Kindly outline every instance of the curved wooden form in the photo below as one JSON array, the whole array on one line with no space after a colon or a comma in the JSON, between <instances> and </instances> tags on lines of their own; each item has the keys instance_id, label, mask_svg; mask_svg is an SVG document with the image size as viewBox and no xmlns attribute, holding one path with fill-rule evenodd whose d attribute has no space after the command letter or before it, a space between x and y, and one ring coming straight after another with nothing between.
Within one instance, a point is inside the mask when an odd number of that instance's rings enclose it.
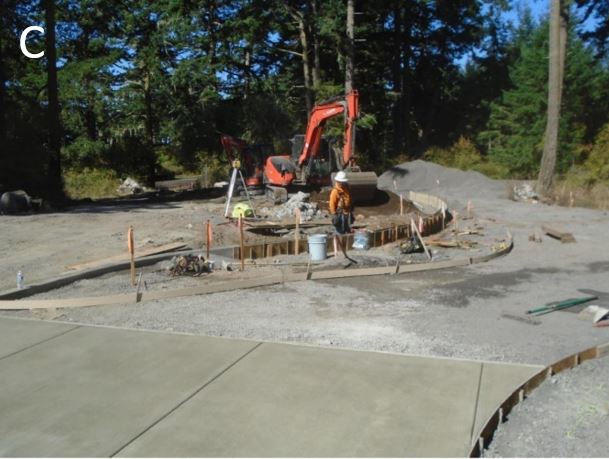
<instances>
[{"instance_id":1,"label":"curved wooden form","mask_svg":"<svg viewBox=\"0 0 609 459\"><path fill-rule=\"evenodd\" d=\"M609 354L609 343L592 347L585 350L568 356L550 365L519 386L515 391L502 402L488 419L476 437L477 439L472 445L470 452L470 457L480 457L482 452L490 443L499 424L503 422L506 416L512 409L526 398L529 394L543 383L548 378L563 371L573 368L585 361L601 357Z\"/></svg>"},{"instance_id":2,"label":"curved wooden form","mask_svg":"<svg viewBox=\"0 0 609 459\"><path fill-rule=\"evenodd\" d=\"M513 247L513 241L511 236L508 232L508 241L503 248L489 255L434 262L416 264L344 270L336 270L297 272L276 271L261 278L225 281L188 288L113 295L96 297L43 300L18 300L0 301L0 310L44 309L53 308L69 308L116 304L128 304L143 301L166 299L223 292L249 288L261 287L290 282L382 275L391 275L451 268L485 262L509 253Z\"/></svg>"}]
</instances>

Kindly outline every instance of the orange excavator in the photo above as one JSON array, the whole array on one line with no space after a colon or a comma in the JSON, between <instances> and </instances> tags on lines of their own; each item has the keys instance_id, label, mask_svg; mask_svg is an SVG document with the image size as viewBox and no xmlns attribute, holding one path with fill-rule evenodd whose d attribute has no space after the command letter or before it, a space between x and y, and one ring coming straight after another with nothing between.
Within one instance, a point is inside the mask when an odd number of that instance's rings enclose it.
<instances>
[{"instance_id":1,"label":"orange excavator","mask_svg":"<svg viewBox=\"0 0 609 459\"><path fill-rule=\"evenodd\" d=\"M258 188L263 184L274 200L280 202L287 200L288 188L317 187L332 185L332 174L343 169L347 174L354 203L365 203L374 199L377 187L377 175L373 172L364 172L357 166L354 155L355 133L355 123L359 116L359 99L357 91L353 91L345 96L318 104L312 109L305 134L295 136L292 140L292 155L271 155L268 149L262 149L255 145L250 146L244 140L225 135L221 135L221 142L231 164L239 158L247 187ZM323 136L326 122L339 115L344 115L343 150L333 147L330 141Z\"/></svg>"}]
</instances>

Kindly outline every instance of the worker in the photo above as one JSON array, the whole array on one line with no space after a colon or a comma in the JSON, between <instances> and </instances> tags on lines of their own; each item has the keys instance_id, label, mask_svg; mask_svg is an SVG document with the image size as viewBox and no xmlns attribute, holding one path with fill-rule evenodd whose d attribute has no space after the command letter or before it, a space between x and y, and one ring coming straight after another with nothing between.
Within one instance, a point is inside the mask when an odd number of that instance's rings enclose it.
<instances>
[{"instance_id":1,"label":"worker","mask_svg":"<svg viewBox=\"0 0 609 459\"><path fill-rule=\"evenodd\" d=\"M338 234L343 235L351 232L351 225L354 219L353 214L352 199L348 183L348 179L344 171L339 171L335 176L335 185L331 192L329 202L329 209L332 216L332 222Z\"/></svg>"},{"instance_id":2,"label":"worker","mask_svg":"<svg viewBox=\"0 0 609 459\"><path fill-rule=\"evenodd\" d=\"M334 178L335 184L331 192L329 202L329 209L332 216L332 222L336 231L334 238L335 256L337 252L337 244L346 258L355 262L347 254L345 244L343 237L346 234L351 232L351 225L354 221L353 212L352 199L348 183L348 179L344 171L339 171Z\"/></svg>"}]
</instances>

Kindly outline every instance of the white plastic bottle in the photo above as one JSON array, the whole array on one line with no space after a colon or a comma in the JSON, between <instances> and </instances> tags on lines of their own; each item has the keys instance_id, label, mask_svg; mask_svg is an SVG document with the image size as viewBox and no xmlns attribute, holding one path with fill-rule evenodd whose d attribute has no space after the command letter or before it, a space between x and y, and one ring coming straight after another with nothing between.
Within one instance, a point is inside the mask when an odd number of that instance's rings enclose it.
<instances>
[{"instance_id":1,"label":"white plastic bottle","mask_svg":"<svg viewBox=\"0 0 609 459\"><path fill-rule=\"evenodd\" d=\"M22 272L23 271L18 271L17 276L17 289L23 289L24 287L24 276Z\"/></svg>"}]
</instances>

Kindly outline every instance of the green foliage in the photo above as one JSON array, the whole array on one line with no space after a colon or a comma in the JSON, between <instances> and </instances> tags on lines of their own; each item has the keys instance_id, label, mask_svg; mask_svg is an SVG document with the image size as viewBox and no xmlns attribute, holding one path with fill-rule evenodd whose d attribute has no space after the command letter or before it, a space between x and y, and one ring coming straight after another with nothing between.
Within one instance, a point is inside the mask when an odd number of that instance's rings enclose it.
<instances>
[{"instance_id":1,"label":"green foliage","mask_svg":"<svg viewBox=\"0 0 609 459\"><path fill-rule=\"evenodd\" d=\"M609 181L609 122L602 129L599 133L587 159L584 164L584 166L589 175L590 181Z\"/></svg>"},{"instance_id":2,"label":"green foliage","mask_svg":"<svg viewBox=\"0 0 609 459\"><path fill-rule=\"evenodd\" d=\"M111 197L117 195L117 188L120 182L116 173L110 169L95 169L85 168L76 170L72 169L65 171L64 176L64 185L66 193L71 199L94 198Z\"/></svg>"},{"instance_id":3,"label":"green foliage","mask_svg":"<svg viewBox=\"0 0 609 459\"><path fill-rule=\"evenodd\" d=\"M508 174L508 170L503 165L488 160L482 156L480 152L472 141L461 136L449 149L445 149L436 147L429 149L424 155L424 159L449 167L457 168L463 170L475 170L493 178L506 178Z\"/></svg>"},{"instance_id":4,"label":"green foliage","mask_svg":"<svg viewBox=\"0 0 609 459\"><path fill-rule=\"evenodd\" d=\"M288 139L304 130L307 121L302 39L296 18L302 17L308 47L310 88L317 102L344 94L346 42L345 33L346 4L345 0L279 0L186 2L171 0L57 0L57 53L62 132L62 157L72 191L78 170L86 170L92 182L112 181L99 171L146 180L174 175L208 172L210 182L225 179L228 169L218 138L221 132L254 142L273 144L278 152L288 151ZM355 88L359 90L362 116L358 123L356 149L361 166L381 172L397 161L419 157L427 150L427 157L451 166L475 169L494 176L534 176L541 152L545 122L547 31L525 14L517 30L512 30L504 15L506 0L379 1L358 0L355 28ZM26 59L18 51L19 31L33 23L44 23L43 2L0 1L0 188L20 188L44 194L49 167L49 139L45 61ZM589 147L608 116L609 73L572 31L568 50L558 171L582 169L592 181L603 179L606 157ZM327 122L325 133L340 138L344 129L341 116ZM31 48L42 49L44 38L34 33L29 40Z\"/></svg>"},{"instance_id":5,"label":"green foliage","mask_svg":"<svg viewBox=\"0 0 609 459\"><path fill-rule=\"evenodd\" d=\"M543 142L546 119L547 97L547 32L548 24L544 22L535 28L520 35L519 57L509 71L512 87L504 91L501 98L491 104L491 114L486 130L480 133L478 140L486 149L491 160L508 168L512 177L529 178L536 176L543 148ZM608 118L602 101L606 94L607 72L593 58L592 53L572 33L568 42L562 105L557 172L564 172L581 159L581 145L586 143L598 128L598 122Z\"/></svg>"}]
</instances>

